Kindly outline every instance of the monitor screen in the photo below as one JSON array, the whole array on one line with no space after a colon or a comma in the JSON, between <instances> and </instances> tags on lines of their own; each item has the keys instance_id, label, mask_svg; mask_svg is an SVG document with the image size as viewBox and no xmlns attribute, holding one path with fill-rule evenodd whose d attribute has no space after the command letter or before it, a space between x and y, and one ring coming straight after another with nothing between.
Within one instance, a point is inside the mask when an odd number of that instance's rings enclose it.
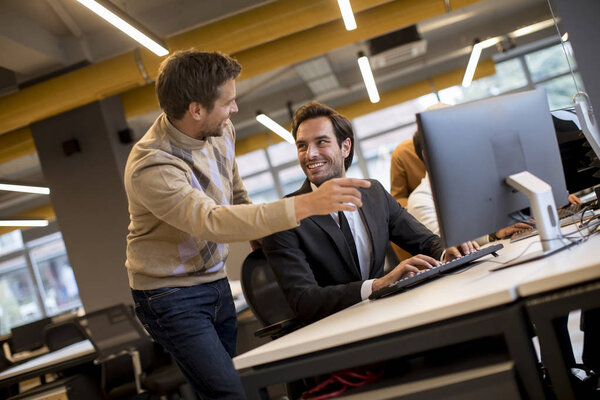
<instances>
[{"instance_id":1,"label":"monitor screen","mask_svg":"<svg viewBox=\"0 0 600 400\"><path fill-rule=\"evenodd\" d=\"M43 346L44 342L43 331L45 326L51 323L51 318L45 318L30 323L14 327L11 328L11 349L13 353L17 353L34 350Z\"/></svg>"},{"instance_id":2,"label":"monitor screen","mask_svg":"<svg viewBox=\"0 0 600 400\"><path fill-rule=\"evenodd\" d=\"M581 129L575 110L560 110L552 112L552 116L561 156L568 193L575 193L595 186L600 184L600 168L593 162L597 158Z\"/></svg>"},{"instance_id":3,"label":"monitor screen","mask_svg":"<svg viewBox=\"0 0 600 400\"><path fill-rule=\"evenodd\" d=\"M524 171L528 171L550 185L556 207L568 204L568 196L556 137L545 91L540 89L531 91L495 97L470 103L424 112L417 115L417 121L423 135L425 159L430 179L442 240L446 248L490 233L514 223L509 215L529 207L529 201L525 195L506 184L506 177Z\"/></svg>"}]
</instances>

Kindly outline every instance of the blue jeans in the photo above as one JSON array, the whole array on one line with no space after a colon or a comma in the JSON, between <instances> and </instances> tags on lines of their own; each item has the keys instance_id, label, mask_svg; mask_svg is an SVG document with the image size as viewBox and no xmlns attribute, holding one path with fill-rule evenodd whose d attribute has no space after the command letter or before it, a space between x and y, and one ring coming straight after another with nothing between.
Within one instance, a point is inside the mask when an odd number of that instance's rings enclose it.
<instances>
[{"instance_id":1,"label":"blue jeans","mask_svg":"<svg viewBox=\"0 0 600 400\"><path fill-rule=\"evenodd\" d=\"M244 399L245 397L239 374L234 368L231 358L236 355L237 324L235 308L227 278L213 282L189 287L174 287L149 290L132 290L136 314L150 335L172 355L189 382L202 399Z\"/></svg>"}]
</instances>

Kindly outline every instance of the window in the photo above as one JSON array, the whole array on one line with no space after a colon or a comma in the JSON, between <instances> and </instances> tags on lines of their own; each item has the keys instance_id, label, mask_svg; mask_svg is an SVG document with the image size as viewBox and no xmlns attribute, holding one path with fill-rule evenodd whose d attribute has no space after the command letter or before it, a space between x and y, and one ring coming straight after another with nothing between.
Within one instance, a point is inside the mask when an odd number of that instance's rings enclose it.
<instances>
[{"instance_id":1,"label":"window","mask_svg":"<svg viewBox=\"0 0 600 400\"><path fill-rule=\"evenodd\" d=\"M416 129L416 124L412 123L411 124L399 129L386 133L361 141L361 146L363 154L367 167L369 177L376 179L381 182L384 187L388 190L390 189L390 177L391 155L396 146L404 140L412 138Z\"/></svg>"},{"instance_id":2,"label":"window","mask_svg":"<svg viewBox=\"0 0 600 400\"><path fill-rule=\"evenodd\" d=\"M20 231L16 230L11 232L10 232L0 236L0 256L23 248L24 245Z\"/></svg>"},{"instance_id":3,"label":"window","mask_svg":"<svg viewBox=\"0 0 600 400\"><path fill-rule=\"evenodd\" d=\"M412 137L416 129L415 120L415 114L438 102L436 94L429 94L424 96L359 117L353 120L356 137L355 162L359 159L363 162L365 170L362 175L380 181L386 189L390 191L390 171L391 153L399 143ZM355 173L362 170L358 166L348 171L350 176L356 177Z\"/></svg>"},{"instance_id":4,"label":"window","mask_svg":"<svg viewBox=\"0 0 600 400\"><path fill-rule=\"evenodd\" d=\"M248 176L253 174L257 172L265 170L269 168L269 164L264 150L261 149L236 157L236 160L238 167L239 172L241 176Z\"/></svg>"},{"instance_id":5,"label":"window","mask_svg":"<svg viewBox=\"0 0 600 400\"><path fill-rule=\"evenodd\" d=\"M525 55L525 60L533 81L537 82L562 74L569 72L569 62L575 71L576 65L571 46L569 42L565 42L563 51L563 46L559 44L537 51ZM565 50L567 55L565 59Z\"/></svg>"},{"instance_id":6,"label":"window","mask_svg":"<svg viewBox=\"0 0 600 400\"><path fill-rule=\"evenodd\" d=\"M445 89L439 91L440 101L444 103L453 105L476 100L509 92L527 86L527 78L521 62L518 58L516 58L501 62L496 64L496 74L475 80L469 87L465 88L459 85Z\"/></svg>"},{"instance_id":7,"label":"window","mask_svg":"<svg viewBox=\"0 0 600 400\"><path fill-rule=\"evenodd\" d=\"M570 73L562 76L545 82L538 85L538 87L543 87L546 91L548 96L550 109L554 110L559 108L572 107L573 105L573 96L578 91ZM583 91L583 85L580 76L577 72L575 75L575 80L579 89Z\"/></svg>"},{"instance_id":8,"label":"window","mask_svg":"<svg viewBox=\"0 0 600 400\"><path fill-rule=\"evenodd\" d=\"M11 328L46 316L51 316L66 311L81 307L81 303L75 278L67 256L62 236L59 232L34 240L24 243L21 231L16 230L0 237L1 249L3 254L0 258L0 335L9 333ZM13 245L20 242L20 246Z\"/></svg>"},{"instance_id":9,"label":"window","mask_svg":"<svg viewBox=\"0 0 600 400\"><path fill-rule=\"evenodd\" d=\"M411 123L415 121L415 114L438 102L437 97L433 94L428 94L418 98L358 117L353 120L356 137L361 138L367 137Z\"/></svg>"},{"instance_id":10,"label":"window","mask_svg":"<svg viewBox=\"0 0 600 400\"><path fill-rule=\"evenodd\" d=\"M279 171L279 178L282 188L284 195L292 193L298 190L302 185L306 177L302 169L296 159L295 163L291 166L286 168Z\"/></svg>"},{"instance_id":11,"label":"window","mask_svg":"<svg viewBox=\"0 0 600 400\"><path fill-rule=\"evenodd\" d=\"M297 153L296 146L284 141L268 147L267 151L269 156L270 161L273 166L277 166L293 161L297 161Z\"/></svg>"},{"instance_id":12,"label":"window","mask_svg":"<svg viewBox=\"0 0 600 400\"><path fill-rule=\"evenodd\" d=\"M267 171L244 179L244 184L253 203L259 203L275 201L280 197L275 187L273 177L270 171Z\"/></svg>"},{"instance_id":13,"label":"window","mask_svg":"<svg viewBox=\"0 0 600 400\"><path fill-rule=\"evenodd\" d=\"M17 326L42 317L42 312L36 297L36 286L29 270L24 256L14 257L0 263L0 334L5 334L9 333L12 326Z\"/></svg>"},{"instance_id":14,"label":"window","mask_svg":"<svg viewBox=\"0 0 600 400\"><path fill-rule=\"evenodd\" d=\"M51 315L67 311L80 306L81 304L78 293L78 289L74 274L68 260L65 247L60 234L55 234L43 239L42 243L38 245L31 244L30 258L41 279L42 299L48 314Z\"/></svg>"}]
</instances>

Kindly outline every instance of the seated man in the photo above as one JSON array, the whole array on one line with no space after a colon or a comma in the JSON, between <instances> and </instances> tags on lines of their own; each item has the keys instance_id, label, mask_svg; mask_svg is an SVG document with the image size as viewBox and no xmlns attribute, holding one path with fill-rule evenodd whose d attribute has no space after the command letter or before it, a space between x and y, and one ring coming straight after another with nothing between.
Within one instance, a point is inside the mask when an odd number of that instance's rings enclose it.
<instances>
[{"instance_id":1,"label":"seated man","mask_svg":"<svg viewBox=\"0 0 600 400\"><path fill-rule=\"evenodd\" d=\"M372 292L406 276L416 273L419 268L429 268L439 265L438 259L442 256L443 250L440 239L416 220L375 180L371 180L371 187L361 191L362 207L353 211L312 217L302 220L298 227L263 238L263 250L292 309L298 317L307 322L312 322L366 299ZM296 143L299 162L307 178L302 187L290 196L309 192L330 179L344 176L352 161L354 146L354 135L350 121L332 109L315 101L298 109L294 116L292 130ZM418 255L403 261L384 277L384 259L387 245L390 240ZM450 248L445 252L444 261L473 251L479 247L470 241L461 245L461 252L456 248Z\"/></svg>"}]
</instances>

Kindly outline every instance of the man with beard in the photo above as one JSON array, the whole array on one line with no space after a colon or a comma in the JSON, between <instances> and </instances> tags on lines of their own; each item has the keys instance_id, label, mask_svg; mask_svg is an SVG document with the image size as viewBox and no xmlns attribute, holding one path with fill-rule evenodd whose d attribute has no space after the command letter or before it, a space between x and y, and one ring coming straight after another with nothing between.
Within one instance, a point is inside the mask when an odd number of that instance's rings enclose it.
<instances>
[{"instance_id":1,"label":"man with beard","mask_svg":"<svg viewBox=\"0 0 600 400\"><path fill-rule=\"evenodd\" d=\"M257 239L272 233L297 226L299 221L309 216L354 208L350 204L361 205L360 193L354 186L368 187L368 181L353 179L340 179L312 193L267 204L252 205L240 177L234 157L235 132L228 116L237 112L235 80L242 69L236 60L222 54L189 50L174 53L162 63L156 83L157 96L163 112L139 142L135 144L127 161L124 180L129 203L130 220L126 264L137 316L154 339L170 352L197 393L204 399L238 399L244 397L239 376L231 360L235 353L237 330L235 309L225 270L229 242Z\"/></svg>"},{"instance_id":2,"label":"man with beard","mask_svg":"<svg viewBox=\"0 0 600 400\"><path fill-rule=\"evenodd\" d=\"M300 319L306 322L312 322L366 299L372 292L404 277L414 275L420 269L437 266L444 250L440 239L415 219L375 180L371 180L371 187L358 189L362 192L362 206L353 210L310 217L302 221L298 227L276 233L263 239L263 250L292 309ZM292 132L296 141L298 160L307 178L302 187L290 196L304 195L318 190L332 180L343 178L352 161L354 148L354 135L350 121L332 109L316 102L311 102L298 109L294 115L292 126ZM384 276L383 271L386 248L390 240L417 255L403 261ZM447 249L443 257L444 261L470 253L479 248L477 244L468 241L460 246Z\"/></svg>"}]
</instances>

